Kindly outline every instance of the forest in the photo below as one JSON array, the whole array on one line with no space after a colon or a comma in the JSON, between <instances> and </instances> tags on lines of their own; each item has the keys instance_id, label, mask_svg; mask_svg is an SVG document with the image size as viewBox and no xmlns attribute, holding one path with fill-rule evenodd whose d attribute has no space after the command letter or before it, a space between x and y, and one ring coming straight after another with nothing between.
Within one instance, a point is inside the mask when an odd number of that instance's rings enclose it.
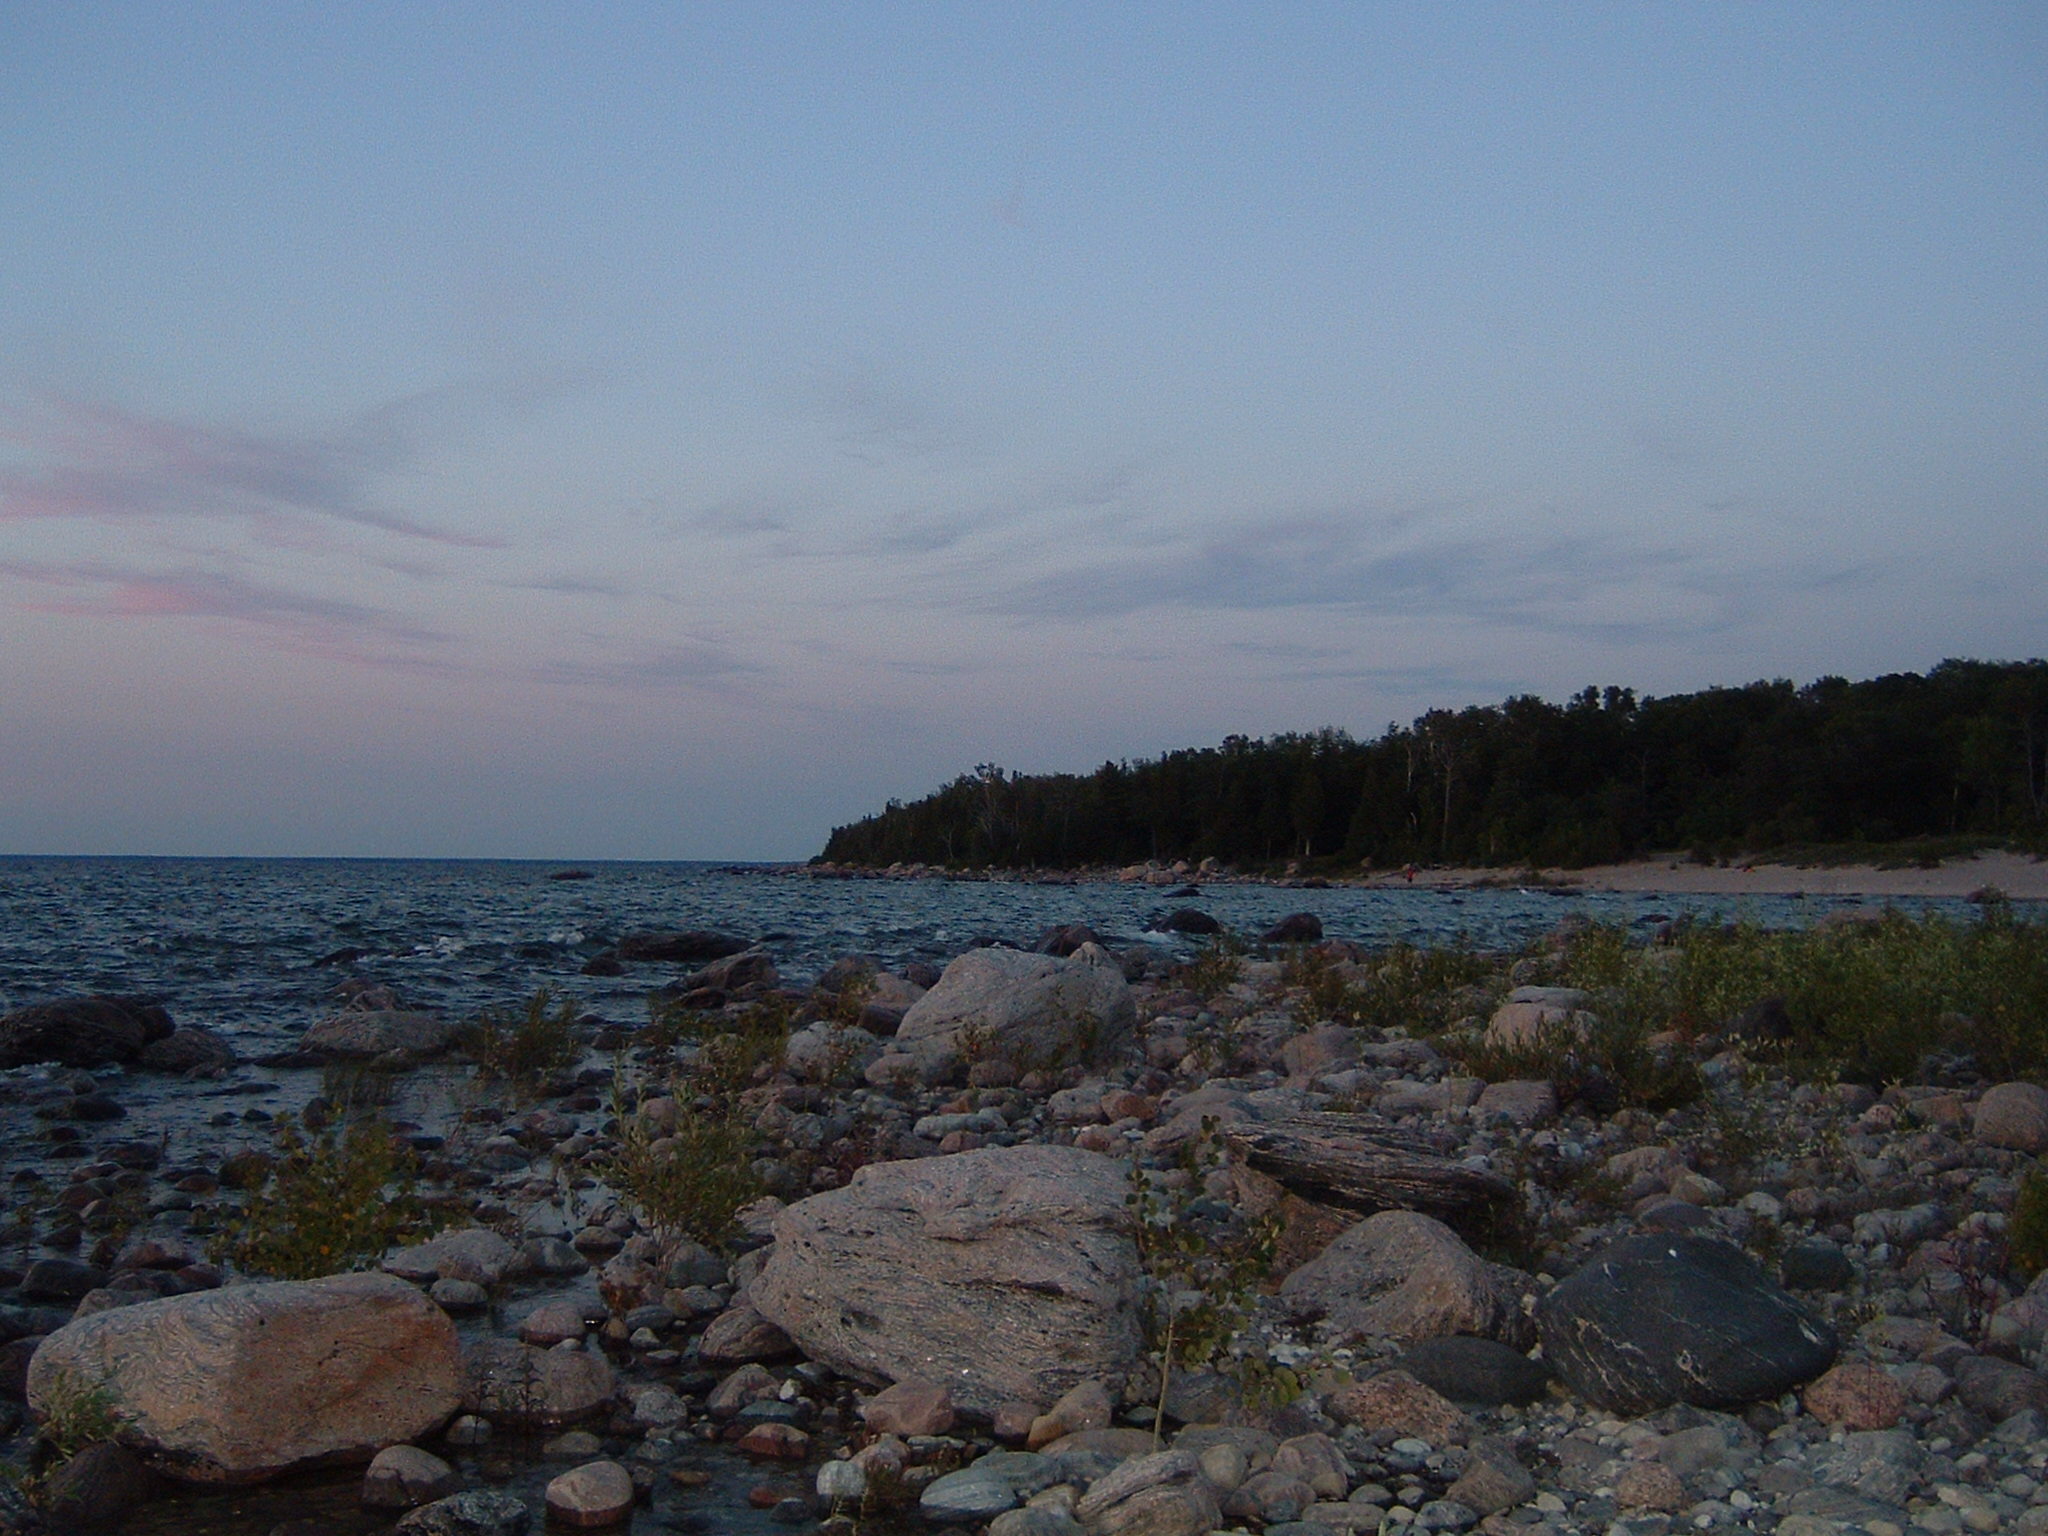
<instances>
[{"instance_id":1,"label":"forest","mask_svg":"<svg viewBox=\"0 0 2048 1536\"><path fill-rule=\"evenodd\" d=\"M1364 742L1334 727L1173 751L1153 760L1107 762L1089 774L1019 774L985 763L929 795L833 830L820 861L865 867L914 862L960 868L1079 868L1207 857L1248 871L1296 864L1305 870L1406 865L1578 866L1674 852L1719 859L1828 845L1891 845L1959 838L2041 849L2048 829L2048 660L2016 662L1946 660L1923 675L1904 672L1856 682L1829 676L1799 687L1784 679L1643 699L1627 687L1586 688L1561 705L1528 695L1457 710L1437 709Z\"/></svg>"}]
</instances>

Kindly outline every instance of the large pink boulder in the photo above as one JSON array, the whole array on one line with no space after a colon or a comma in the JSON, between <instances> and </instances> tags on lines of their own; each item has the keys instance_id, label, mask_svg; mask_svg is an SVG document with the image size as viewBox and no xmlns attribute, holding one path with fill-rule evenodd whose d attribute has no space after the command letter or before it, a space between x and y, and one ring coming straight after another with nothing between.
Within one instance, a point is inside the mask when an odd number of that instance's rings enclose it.
<instances>
[{"instance_id":1,"label":"large pink boulder","mask_svg":"<svg viewBox=\"0 0 2048 1536\"><path fill-rule=\"evenodd\" d=\"M1084 1379L1121 1376L1135 1363L1141 1346L1136 1300L1140 1266L1132 1239L1124 1170L1106 1157L1073 1148L1025 1145L863 1167L846 1187L800 1200L775 1218L773 1254L748 1289L753 1306L794 1340L807 1356L857 1376L886 1381L918 1379L947 1387L956 1406L987 1414L1011 1399L1048 1403Z\"/></svg>"},{"instance_id":2,"label":"large pink boulder","mask_svg":"<svg viewBox=\"0 0 2048 1536\"><path fill-rule=\"evenodd\" d=\"M369 1460L380 1449L434 1432L458 1409L463 1387L456 1333L448 1315L405 1281L381 1274L350 1274L315 1280L236 1286L136 1304L77 1320L45 1338L29 1366L30 1406L45 1414L83 1393L100 1392L123 1425L121 1437L159 1471L195 1483L248 1483L316 1464Z\"/></svg>"}]
</instances>

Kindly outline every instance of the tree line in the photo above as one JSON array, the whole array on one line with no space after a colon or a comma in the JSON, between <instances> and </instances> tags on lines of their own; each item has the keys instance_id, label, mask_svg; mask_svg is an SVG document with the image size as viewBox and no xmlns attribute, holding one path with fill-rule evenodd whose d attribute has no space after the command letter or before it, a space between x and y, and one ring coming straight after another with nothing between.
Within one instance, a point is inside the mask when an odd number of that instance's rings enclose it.
<instances>
[{"instance_id":1,"label":"tree line","mask_svg":"<svg viewBox=\"0 0 2048 1536\"><path fill-rule=\"evenodd\" d=\"M1018 774L985 763L928 796L833 830L821 859L870 867L908 861L971 868L1069 868L1213 857L1232 866L1457 864L1579 866L1683 849L1703 858L1815 845L1973 836L2039 845L2048 829L2048 660L2020 662L1945 661L1930 670L1853 682L1830 676L1799 687L1783 679L1640 700L1633 689L1588 687L1561 705L1524 694L1495 705L1433 710L1368 742L1332 728L1170 752L1156 759L1105 763L1090 774Z\"/></svg>"}]
</instances>

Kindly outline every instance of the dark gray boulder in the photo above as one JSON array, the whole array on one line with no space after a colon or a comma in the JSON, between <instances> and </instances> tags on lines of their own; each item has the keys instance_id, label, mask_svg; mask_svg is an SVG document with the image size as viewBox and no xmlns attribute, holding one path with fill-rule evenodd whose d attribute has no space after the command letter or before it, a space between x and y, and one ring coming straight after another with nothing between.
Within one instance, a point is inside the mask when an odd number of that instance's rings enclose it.
<instances>
[{"instance_id":1,"label":"dark gray boulder","mask_svg":"<svg viewBox=\"0 0 2048 1536\"><path fill-rule=\"evenodd\" d=\"M703 963L743 952L751 947L748 941L724 934L708 931L691 930L676 932L646 932L629 934L621 938L614 947L615 956L622 961Z\"/></svg>"},{"instance_id":2,"label":"dark gray boulder","mask_svg":"<svg viewBox=\"0 0 2048 1536\"><path fill-rule=\"evenodd\" d=\"M1456 1335L1417 1341L1390 1368L1404 1371L1456 1405L1472 1407L1495 1407L1528 1404L1543 1396L1553 1372L1543 1363L1493 1339Z\"/></svg>"},{"instance_id":3,"label":"dark gray boulder","mask_svg":"<svg viewBox=\"0 0 2048 1536\"><path fill-rule=\"evenodd\" d=\"M1194 908L1183 908L1174 911L1152 925L1158 931L1198 935L1213 935L1221 932L1222 926L1218 920L1206 913Z\"/></svg>"},{"instance_id":4,"label":"dark gray boulder","mask_svg":"<svg viewBox=\"0 0 2048 1536\"><path fill-rule=\"evenodd\" d=\"M1319 917L1314 913L1298 912L1284 917L1261 934L1259 943L1269 945L1316 943L1323 938L1323 926Z\"/></svg>"},{"instance_id":5,"label":"dark gray boulder","mask_svg":"<svg viewBox=\"0 0 2048 1536\"><path fill-rule=\"evenodd\" d=\"M1595 1256L1542 1299L1535 1314L1544 1359L1582 1398L1616 1412L1636 1416L1680 1402L1707 1408L1732 1408L1776 1396L1828 1370L1839 1348L1831 1328L1770 1279L1742 1250L1722 1241L1683 1234L1642 1234L1621 1240Z\"/></svg>"},{"instance_id":6,"label":"dark gray boulder","mask_svg":"<svg viewBox=\"0 0 2048 1536\"><path fill-rule=\"evenodd\" d=\"M83 1068L134 1062L148 1044L172 1035L174 1025L165 1008L149 998L92 994L22 1007L0 1018L0 1069L48 1061Z\"/></svg>"}]
</instances>

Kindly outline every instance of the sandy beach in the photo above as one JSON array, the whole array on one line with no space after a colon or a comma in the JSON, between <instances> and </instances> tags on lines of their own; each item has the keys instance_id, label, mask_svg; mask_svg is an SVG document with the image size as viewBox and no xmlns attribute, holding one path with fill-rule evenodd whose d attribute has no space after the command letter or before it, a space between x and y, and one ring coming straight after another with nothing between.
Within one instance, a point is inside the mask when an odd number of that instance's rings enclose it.
<instances>
[{"instance_id":1,"label":"sandy beach","mask_svg":"<svg viewBox=\"0 0 2048 1536\"><path fill-rule=\"evenodd\" d=\"M2048 900L2048 863L2028 855L1994 852L1946 862L1934 868L1883 868L1866 864L1808 866L1762 862L1751 865L1707 866L1684 860L1645 860L1579 869L1539 871L1544 881L1588 890L1716 895L1778 895L1801 894L1888 897L1964 897L1991 887L2016 900ZM1412 883L1420 887L1502 883L1502 871L1475 869L1433 869L1418 871ZM1390 885L1408 884L1400 875L1388 875L1373 883Z\"/></svg>"}]
</instances>

